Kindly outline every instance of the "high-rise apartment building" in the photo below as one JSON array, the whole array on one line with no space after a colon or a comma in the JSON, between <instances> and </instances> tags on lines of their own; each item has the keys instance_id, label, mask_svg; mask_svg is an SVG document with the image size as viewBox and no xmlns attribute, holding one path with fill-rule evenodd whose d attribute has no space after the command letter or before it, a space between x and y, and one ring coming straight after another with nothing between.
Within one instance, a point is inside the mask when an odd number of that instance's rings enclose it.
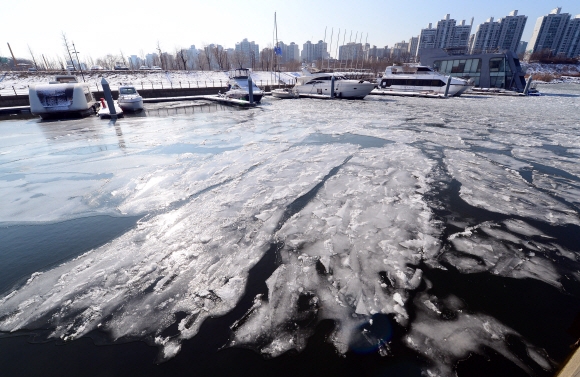
<instances>
[{"instance_id":1,"label":"high-rise apartment building","mask_svg":"<svg viewBox=\"0 0 580 377\"><path fill-rule=\"evenodd\" d=\"M342 61L349 60L355 60L363 58L363 47L362 43L349 42L345 45L339 46L339 54L338 59Z\"/></svg>"},{"instance_id":2,"label":"high-rise apartment building","mask_svg":"<svg viewBox=\"0 0 580 377\"><path fill-rule=\"evenodd\" d=\"M429 23L428 27L421 30L420 37L419 35L418 49L435 48L435 44L436 38L437 28L433 28L431 23Z\"/></svg>"},{"instance_id":3,"label":"high-rise apartment building","mask_svg":"<svg viewBox=\"0 0 580 377\"><path fill-rule=\"evenodd\" d=\"M580 15L577 16L569 21L564 33L563 34L562 39L558 48L557 54L572 58L580 56Z\"/></svg>"},{"instance_id":4,"label":"high-rise apartment building","mask_svg":"<svg viewBox=\"0 0 580 377\"><path fill-rule=\"evenodd\" d=\"M473 18L470 25L467 25L464 20L457 24L456 20L450 18L449 13L444 18L437 23L437 27L433 28L431 22L428 27L429 28L422 29L419 38L417 51L428 48L463 48L467 50L469 44Z\"/></svg>"},{"instance_id":5,"label":"high-rise apartment building","mask_svg":"<svg viewBox=\"0 0 580 377\"><path fill-rule=\"evenodd\" d=\"M538 52L548 48L550 50L555 54L558 50L570 18L570 14L566 13L561 13L561 8L559 7L552 10L548 15L539 17L537 21L530 41L527 48L532 52Z\"/></svg>"},{"instance_id":6,"label":"high-rise apartment building","mask_svg":"<svg viewBox=\"0 0 580 377\"><path fill-rule=\"evenodd\" d=\"M324 59L328 58L327 45L328 44L319 39L318 44L313 44L310 40L303 44L303 48L301 58L303 62L312 62L320 59Z\"/></svg>"},{"instance_id":7,"label":"high-rise apartment building","mask_svg":"<svg viewBox=\"0 0 580 377\"><path fill-rule=\"evenodd\" d=\"M520 42L527 20L527 16L523 15L518 15L518 11L514 9L508 16L504 17L499 20L500 25L500 31L498 43L498 48L502 50L509 50L513 52L516 52Z\"/></svg>"},{"instance_id":8,"label":"high-rise apartment building","mask_svg":"<svg viewBox=\"0 0 580 377\"><path fill-rule=\"evenodd\" d=\"M408 43L408 49L409 57L414 60L416 58L417 54L417 50L419 43L419 37L411 37Z\"/></svg>"},{"instance_id":9,"label":"high-rise apartment building","mask_svg":"<svg viewBox=\"0 0 580 377\"><path fill-rule=\"evenodd\" d=\"M517 15L518 11L514 10L508 16L501 18L495 23L493 17L479 25L470 42L470 51L472 54L497 50L508 50L516 52L528 17L523 15Z\"/></svg>"},{"instance_id":10,"label":"high-rise apartment building","mask_svg":"<svg viewBox=\"0 0 580 377\"><path fill-rule=\"evenodd\" d=\"M497 49L497 44L499 39L499 35L501 26L499 22L495 22L492 16L483 23L478 26L476 32L472 36L469 49L472 54L484 52L493 50Z\"/></svg>"},{"instance_id":11,"label":"high-rise apartment building","mask_svg":"<svg viewBox=\"0 0 580 377\"><path fill-rule=\"evenodd\" d=\"M235 48L236 53L241 53L244 57L246 65L250 66L252 61L257 61L259 58L259 45L253 41L249 42L247 38L245 38L240 42L236 43Z\"/></svg>"},{"instance_id":12,"label":"high-rise apartment building","mask_svg":"<svg viewBox=\"0 0 580 377\"><path fill-rule=\"evenodd\" d=\"M299 46L293 42L291 42L288 46L287 44L286 53L286 62L295 61L300 61Z\"/></svg>"}]
</instances>

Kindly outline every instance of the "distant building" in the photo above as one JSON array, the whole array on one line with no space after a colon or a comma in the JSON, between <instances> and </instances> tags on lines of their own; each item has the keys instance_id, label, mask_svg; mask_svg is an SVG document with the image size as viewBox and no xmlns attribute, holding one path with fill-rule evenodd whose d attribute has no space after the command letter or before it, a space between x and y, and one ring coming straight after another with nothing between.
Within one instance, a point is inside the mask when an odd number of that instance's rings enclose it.
<instances>
[{"instance_id":1,"label":"distant building","mask_svg":"<svg viewBox=\"0 0 580 377\"><path fill-rule=\"evenodd\" d=\"M159 58L157 53L150 53L152 54L147 54L145 58L146 65L147 65L150 67L160 64L159 62Z\"/></svg>"},{"instance_id":2,"label":"distant building","mask_svg":"<svg viewBox=\"0 0 580 377\"><path fill-rule=\"evenodd\" d=\"M479 25L470 42L470 53L478 53L487 51L504 50L517 51L525 25L528 17L523 15L517 15L518 11L514 10L508 16L501 18L495 23L492 17L485 22Z\"/></svg>"},{"instance_id":3,"label":"distant building","mask_svg":"<svg viewBox=\"0 0 580 377\"><path fill-rule=\"evenodd\" d=\"M282 55L278 57L280 63L287 63L293 61L300 61L299 46L292 42L290 44L286 45L283 41L278 42L278 46L280 49Z\"/></svg>"},{"instance_id":4,"label":"distant building","mask_svg":"<svg viewBox=\"0 0 580 377\"><path fill-rule=\"evenodd\" d=\"M313 62L320 59L325 59L329 56L327 50L327 44L320 39L317 44L312 44L311 40L303 44L303 47L301 55L301 61L308 63Z\"/></svg>"},{"instance_id":5,"label":"distant building","mask_svg":"<svg viewBox=\"0 0 580 377\"><path fill-rule=\"evenodd\" d=\"M557 54L572 58L580 56L580 15L577 16L569 21L564 33L563 34L562 39L558 48Z\"/></svg>"},{"instance_id":6,"label":"distant building","mask_svg":"<svg viewBox=\"0 0 580 377\"><path fill-rule=\"evenodd\" d=\"M515 52L517 51L527 20L527 16L523 15L518 15L518 11L514 9L508 16L504 17L499 20L501 26L498 44L499 49L504 50L509 50Z\"/></svg>"},{"instance_id":7,"label":"distant building","mask_svg":"<svg viewBox=\"0 0 580 377\"><path fill-rule=\"evenodd\" d=\"M408 52L409 48L409 43L404 41L396 43L395 43L392 49L391 50L391 58L397 60L403 59L403 60L407 61L409 60L409 56Z\"/></svg>"},{"instance_id":8,"label":"distant building","mask_svg":"<svg viewBox=\"0 0 580 377\"><path fill-rule=\"evenodd\" d=\"M313 45L311 41L306 41L303 45L302 51L301 54L301 61L307 63L307 62L311 62L313 59Z\"/></svg>"},{"instance_id":9,"label":"distant building","mask_svg":"<svg viewBox=\"0 0 580 377\"><path fill-rule=\"evenodd\" d=\"M428 27L421 30L418 43L418 49L427 49L436 48L435 44L436 38L437 28L433 28L431 23L429 23Z\"/></svg>"},{"instance_id":10,"label":"distant building","mask_svg":"<svg viewBox=\"0 0 580 377\"><path fill-rule=\"evenodd\" d=\"M450 18L450 14L446 14L445 18L441 20L437 23L437 27L433 28L431 22L427 28L421 30L418 43L417 51L418 59L420 54L421 50L434 48L447 49L453 49L457 51L467 51L469 47L471 31L473 20L471 20L471 24L467 25L464 20L457 24L456 20Z\"/></svg>"},{"instance_id":11,"label":"distant building","mask_svg":"<svg viewBox=\"0 0 580 377\"><path fill-rule=\"evenodd\" d=\"M527 48L528 42L522 41L520 41L517 51L516 51L518 55L523 54L525 54Z\"/></svg>"},{"instance_id":12,"label":"distant building","mask_svg":"<svg viewBox=\"0 0 580 377\"><path fill-rule=\"evenodd\" d=\"M419 37L411 37L408 43L408 49L409 57L413 60L415 60L417 53L419 42Z\"/></svg>"},{"instance_id":13,"label":"distant building","mask_svg":"<svg viewBox=\"0 0 580 377\"><path fill-rule=\"evenodd\" d=\"M363 57L363 47L362 43L349 42L345 45L339 47L339 54L338 59L342 61L351 60L355 60L359 59Z\"/></svg>"},{"instance_id":14,"label":"distant building","mask_svg":"<svg viewBox=\"0 0 580 377\"><path fill-rule=\"evenodd\" d=\"M299 46L293 42L291 42L287 47L286 54L287 52L287 58L286 62L295 61L300 61Z\"/></svg>"},{"instance_id":15,"label":"distant building","mask_svg":"<svg viewBox=\"0 0 580 377\"><path fill-rule=\"evenodd\" d=\"M470 47L469 49L470 53L478 53L496 50L497 48L501 26L499 22L494 22L494 18L491 17L478 26L476 31L473 35L470 42Z\"/></svg>"},{"instance_id":16,"label":"distant building","mask_svg":"<svg viewBox=\"0 0 580 377\"><path fill-rule=\"evenodd\" d=\"M134 69L138 69L141 66L142 62L140 58L139 57L135 55L131 55L129 58L129 60L130 68Z\"/></svg>"},{"instance_id":17,"label":"distant building","mask_svg":"<svg viewBox=\"0 0 580 377\"><path fill-rule=\"evenodd\" d=\"M532 53L539 52L545 49L551 50L554 55L558 51L569 21L570 19L570 14L566 13L561 13L561 8L559 7L552 10L549 15L538 17L533 33L528 45L528 48Z\"/></svg>"},{"instance_id":18,"label":"distant building","mask_svg":"<svg viewBox=\"0 0 580 377\"><path fill-rule=\"evenodd\" d=\"M245 38L240 42L236 43L235 47L235 51L243 56L244 64L248 67L252 65L252 62L256 62L259 58L259 45L253 41L249 42L247 38Z\"/></svg>"}]
</instances>

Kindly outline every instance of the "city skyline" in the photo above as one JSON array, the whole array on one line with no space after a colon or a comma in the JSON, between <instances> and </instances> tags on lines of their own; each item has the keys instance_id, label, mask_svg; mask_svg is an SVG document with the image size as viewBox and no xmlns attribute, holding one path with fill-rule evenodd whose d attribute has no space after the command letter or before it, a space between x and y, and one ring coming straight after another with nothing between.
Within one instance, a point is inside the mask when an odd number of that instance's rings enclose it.
<instances>
[{"instance_id":1,"label":"city skyline","mask_svg":"<svg viewBox=\"0 0 580 377\"><path fill-rule=\"evenodd\" d=\"M90 21L71 10L49 10L41 15L23 11L38 8L39 0L26 0L6 4L0 17L5 41L0 46L0 56L10 56L6 43L10 43L16 57L28 58L28 47L36 54L45 54L49 56L61 56L65 53L62 45L61 32L65 32L70 42L74 42L82 60L88 57L96 58L109 54L139 55L156 51L158 41L163 50L172 53L178 48L189 48L192 44L202 49L204 45L217 44L233 49L236 43L245 38L258 44L260 50L273 44L274 14L276 10L278 23L278 40L288 44L293 42L300 46L309 40L314 44L321 40L325 40L332 56L338 56L337 46L353 41L358 34L356 41L382 47L404 41L416 36L430 23L436 23L448 14L459 22L464 20L469 24L474 17L474 28L490 17L498 19L515 10L529 18L521 39L529 42L537 18L545 15L557 6L573 17L580 13L580 5L571 1L561 1L556 5L546 4L530 4L513 1L487 1L485 6L454 1L442 1L436 4L419 1L404 3L369 0L357 3L358 13L352 11L352 2L334 1L331 6L299 0L289 3L274 1L267 2L249 1L242 3L234 1L223 1L218 4L170 5L158 9L149 7L129 8L122 4L116 5L117 12L107 18L107 12L96 12L90 16ZM18 19L18 14L27 14L25 26ZM118 12L129 14L128 18L119 22ZM127 42L129 36L133 41Z\"/></svg>"}]
</instances>

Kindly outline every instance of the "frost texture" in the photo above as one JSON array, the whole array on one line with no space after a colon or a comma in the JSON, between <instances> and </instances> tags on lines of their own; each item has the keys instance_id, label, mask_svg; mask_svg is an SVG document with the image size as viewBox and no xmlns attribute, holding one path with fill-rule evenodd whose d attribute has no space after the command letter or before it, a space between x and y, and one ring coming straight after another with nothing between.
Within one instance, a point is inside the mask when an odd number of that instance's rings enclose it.
<instances>
[{"instance_id":1,"label":"frost texture","mask_svg":"<svg viewBox=\"0 0 580 377\"><path fill-rule=\"evenodd\" d=\"M383 355L389 354L388 340L371 336L365 329L381 314L387 314L408 329L404 343L432 361L428 375L451 375L454 361L488 346L526 370L505 344L506 336L522 336L492 317L463 310L460 298L432 296L428 290L416 292L427 284L418 263L437 269L449 264L463 273L485 272L517 279L530 278L561 288L563 277L579 280L576 253L549 236L546 227L578 226L579 185L577 120L570 120L578 106L555 96L525 99L534 111L522 111L508 121L496 114L511 114L521 108L521 99L489 98L484 100L465 96L427 107L421 98L370 98L364 101L265 101L260 109L160 118L128 118L112 126L95 119L56 123L8 122L0 123L0 220L4 223L50 222L97 214L146 215L135 228L104 245L50 270L33 273L22 286L0 297L0 331L50 328L54 337L69 340L100 328L114 338L145 339L160 346L162 360L177 355L183 340L194 337L204 319L230 312L244 292L249 270L275 245L279 245L280 264L267 280L268 296L257 296L248 314L235 323L232 345L249 345L272 357L291 349L303 350L317 322L324 319L334 319L338 325L329 340L341 354L363 343ZM454 184L466 205L485 210L494 220L455 216L437 217L449 203L432 199ZM555 367L541 347L523 340L531 359L546 370ZM175 321L176 313L182 313L175 338L163 334ZM538 122L538 114L552 114L549 123ZM455 320L442 319L448 308L456 313ZM444 226L456 227L447 234Z\"/></svg>"}]
</instances>

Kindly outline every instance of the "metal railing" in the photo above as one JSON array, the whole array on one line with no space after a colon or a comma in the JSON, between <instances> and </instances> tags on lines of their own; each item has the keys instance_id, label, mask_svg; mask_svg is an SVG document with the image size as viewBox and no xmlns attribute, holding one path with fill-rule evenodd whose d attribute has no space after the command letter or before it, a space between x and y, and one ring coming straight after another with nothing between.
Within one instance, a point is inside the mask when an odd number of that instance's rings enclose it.
<instances>
[{"instance_id":1,"label":"metal railing","mask_svg":"<svg viewBox=\"0 0 580 377\"><path fill-rule=\"evenodd\" d=\"M176 82L162 81L143 81L127 83L110 83L111 90L118 90L118 87L124 85L132 85L139 89L144 90L148 89L153 90L176 89L212 88L223 88L227 86L228 80L199 80L197 81L180 81ZM0 96L24 95L28 95L29 85L1 86L0 84ZM266 86L273 87L277 87L295 84L295 79L291 84L285 84L284 82L276 80L255 80L254 83L263 90ZM102 91L102 86L98 83L93 83L88 83L90 91Z\"/></svg>"}]
</instances>

